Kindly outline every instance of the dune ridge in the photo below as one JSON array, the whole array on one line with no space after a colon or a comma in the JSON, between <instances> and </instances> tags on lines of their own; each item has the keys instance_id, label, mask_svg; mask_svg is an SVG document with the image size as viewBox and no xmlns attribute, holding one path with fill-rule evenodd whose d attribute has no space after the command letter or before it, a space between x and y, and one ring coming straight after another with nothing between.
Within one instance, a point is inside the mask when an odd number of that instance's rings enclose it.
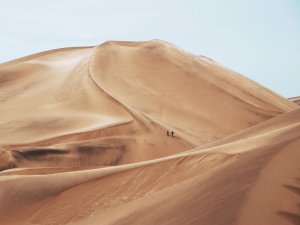
<instances>
[{"instance_id":1,"label":"dune ridge","mask_svg":"<svg viewBox=\"0 0 300 225\"><path fill-rule=\"evenodd\" d=\"M141 42L109 41L94 47L71 48L48 51L8 62L0 65L0 170L0 217L3 224L15 225L22 224L79 224L202 224L206 225L231 224L299 224L299 178L300 110L299 106L262 86L204 56L194 55L160 39ZM175 131L175 137L167 136L167 131Z\"/></svg>"},{"instance_id":2,"label":"dune ridge","mask_svg":"<svg viewBox=\"0 0 300 225\"><path fill-rule=\"evenodd\" d=\"M300 97L292 97L294 98L289 98L289 100L299 105L300 105Z\"/></svg>"}]
</instances>

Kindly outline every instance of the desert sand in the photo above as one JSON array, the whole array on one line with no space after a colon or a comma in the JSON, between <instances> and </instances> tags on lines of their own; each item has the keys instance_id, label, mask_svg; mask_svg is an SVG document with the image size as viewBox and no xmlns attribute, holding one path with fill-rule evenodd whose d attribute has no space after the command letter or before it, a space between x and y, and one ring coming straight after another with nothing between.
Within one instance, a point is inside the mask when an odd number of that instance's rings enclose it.
<instances>
[{"instance_id":1,"label":"desert sand","mask_svg":"<svg viewBox=\"0 0 300 225\"><path fill-rule=\"evenodd\" d=\"M294 102L299 105L300 105L300 96L298 97L289 98L290 101Z\"/></svg>"},{"instance_id":2,"label":"desert sand","mask_svg":"<svg viewBox=\"0 0 300 225\"><path fill-rule=\"evenodd\" d=\"M1 225L67 225L131 225L135 224L206 225L295 225L300 224L300 108L295 99L288 99L204 56L193 55L169 43L159 40L140 42L109 41L97 46L51 50L0 64L0 215ZM167 135L167 131L174 131L174 137Z\"/></svg>"}]
</instances>

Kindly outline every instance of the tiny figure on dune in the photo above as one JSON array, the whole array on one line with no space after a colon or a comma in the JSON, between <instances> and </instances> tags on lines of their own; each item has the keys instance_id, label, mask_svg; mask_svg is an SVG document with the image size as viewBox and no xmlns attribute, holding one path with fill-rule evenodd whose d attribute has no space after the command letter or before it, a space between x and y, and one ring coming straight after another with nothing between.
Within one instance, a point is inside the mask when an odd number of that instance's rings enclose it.
<instances>
[{"instance_id":1,"label":"tiny figure on dune","mask_svg":"<svg viewBox=\"0 0 300 225\"><path fill-rule=\"evenodd\" d=\"M167 129L167 136L169 136L169 131Z\"/></svg>"},{"instance_id":2,"label":"tiny figure on dune","mask_svg":"<svg viewBox=\"0 0 300 225\"><path fill-rule=\"evenodd\" d=\"M172 130L171 135L173 138L174 136L174 132Z\"/></svg>"}]
</instances>

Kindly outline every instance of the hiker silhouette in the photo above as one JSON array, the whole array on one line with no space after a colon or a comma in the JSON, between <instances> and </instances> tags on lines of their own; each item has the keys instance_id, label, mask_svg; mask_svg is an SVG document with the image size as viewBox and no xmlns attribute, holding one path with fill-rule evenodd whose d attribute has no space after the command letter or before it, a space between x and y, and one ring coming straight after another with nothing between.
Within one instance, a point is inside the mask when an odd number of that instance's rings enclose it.
<instances>
[{"instance_id":1,"label":"hiker silhouette","mask_svg":"<svg viewBox=\"0 0 300 225\"><path fill-rule=\"evenodd\" d=\"M167 129L167 136L169 136L169 131Z\"/></svg>"},{"instance_id":2,"label":"hiker silhouette","mask_svg":"<svg viewBox=\"0 0 300 225\"><path fill-rule=\"evenodd\" d=\"M173 138L174 136L174 132L172 130L171 135Z\"/></svg>"}]
</instances>

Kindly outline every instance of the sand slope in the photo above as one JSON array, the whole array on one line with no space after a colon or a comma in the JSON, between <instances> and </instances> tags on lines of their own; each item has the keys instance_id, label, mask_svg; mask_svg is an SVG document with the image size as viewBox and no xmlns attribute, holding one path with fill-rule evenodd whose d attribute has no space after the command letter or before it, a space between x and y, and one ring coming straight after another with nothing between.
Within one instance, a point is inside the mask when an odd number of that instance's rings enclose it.
<instances>
[{"instance_id":1,"label":"sand slope","mask_svg":"<svg viewBox=\"0 0 300 225\"><path fill-rule=\"evenodd\" d=\"M109 41L95 47L60 49L37 54L0 65L0 169L0 212L1 224L13 225L40 224L46 225L61 224L95 225L102 224L201 224L206 225L251 224L299 224L300 182L299 168L300 162L300 110L298 105L291 102L241 75L234 72L203 56L195 56L159 39L146 42L129 42ZM175 130L175 137L167 137L166 130Z\"/></svg>"},{"instance_id":2,"label":"sand slope","mask_svg":"<svg viewBox=\"0 0 300 225\"><path fill-rule=\"evenodd\" d=\"M300 97L292 97L294 98L289 98L289 100L299 105L300 105Z\"/></svg>"},{"instance_id":3,"label":"sand slope","mask_svg":"<svg viewBox=\"0 0 300 225\"><path fill-rule=\"evenodd\" d=\"M263 138L260 132L262 124L251 128L252 138L240 138L224 144L218 145L218 150L214 147L175 155L155 160L115 167L47 175L14 175L1 176L1 180L2 218L7 219L7 224L19 224L20 220L40 224L181 224L297 224L300 197L298 192L300 185L298 181L299 175L300 111L296 110L281 117L273 119L271 125L277 124L282 120L287 121L282 127L278 126L275 133L272 128L264 133Z\"/></svg>"},{"instance_id":4,"label":"sand slope","mask_svg":"<svg viewBox=\"0 0 300 225\"><path fill-rule=\"evenodd\" d=\"M163 41L154 40L147 42L119 42L111 41L95 47L60 49L37 54L0 65L0 127L1 168L48 166L46 167L114 165L146 160L172 154L216 140L273 117L296 108L297 106L254 82L204 57L194 56ZM166 129L175 131L177 138L166 138Z\"/></svg>"}]
</instances>

